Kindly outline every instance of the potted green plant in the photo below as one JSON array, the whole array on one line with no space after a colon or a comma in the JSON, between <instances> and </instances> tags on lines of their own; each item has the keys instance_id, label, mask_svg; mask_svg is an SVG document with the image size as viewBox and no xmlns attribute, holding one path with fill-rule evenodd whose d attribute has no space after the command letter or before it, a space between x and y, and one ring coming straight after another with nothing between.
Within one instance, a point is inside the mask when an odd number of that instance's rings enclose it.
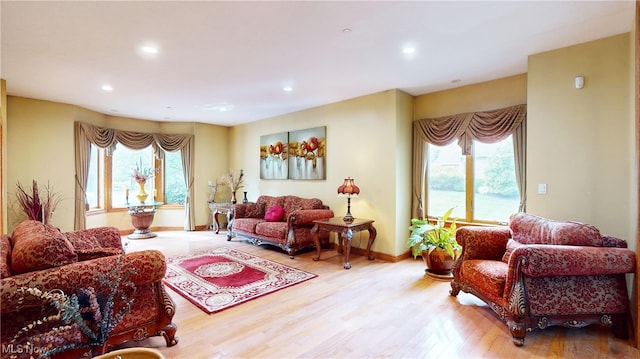
<instances>
[{"instance_id":1,"label":"potted green plant","mask_svg":"<svg viewBox=\"0 0 640 359\"><path fill-rule=\"evenodd\" d=\"M407 241L407 247L411 248L414 258L421 254L427 267L426 273L438 277L442 277L449 278L451 274L451 266L459 254L461 248L455 238L457 218L451 218L451 223L447 226L447 222L450 218L453 208L449 208L442 217L437 220L435 224L431 223L428 219L412 219L409 229L411 233Z\"/></svg>"}]
</instances>

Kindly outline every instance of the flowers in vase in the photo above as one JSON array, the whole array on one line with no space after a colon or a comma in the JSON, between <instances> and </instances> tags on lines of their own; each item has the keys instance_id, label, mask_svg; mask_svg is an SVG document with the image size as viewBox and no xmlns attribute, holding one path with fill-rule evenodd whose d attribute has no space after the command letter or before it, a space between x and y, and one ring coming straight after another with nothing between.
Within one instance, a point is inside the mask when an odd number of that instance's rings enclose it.
<instances>
[{"instance_id":1,"label":"flowers in vase","mask_svg":"<svg viewBox=\"0 0 640 359\"><path fill-rule=\"evenodd\" d=\"M147 180L153 178L155 175L156 170L149 168L143 168L142 165L142 159L141 159L139 164L136 165L131 176L138 184L142 184L146 183Z\"/></svg>"}]
</instances>

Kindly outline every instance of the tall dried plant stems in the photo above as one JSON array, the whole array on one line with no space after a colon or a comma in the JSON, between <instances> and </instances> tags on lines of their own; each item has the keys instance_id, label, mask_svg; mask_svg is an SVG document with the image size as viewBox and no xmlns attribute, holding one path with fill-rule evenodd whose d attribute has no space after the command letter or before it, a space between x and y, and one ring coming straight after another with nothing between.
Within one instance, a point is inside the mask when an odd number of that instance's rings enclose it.
<instances>
[{"instance_id":1,"label":"tall dried plant stems","mask_svg":"<svg viewBox=\"0 0 640 359\"><path fill-rule=\"evenodd\" d=\"M238 172L234 172L234 171L230 169L228 174L222 177L221 177L220 181L224 184L229 186L232 192L234 192L238 189L242 187L243 187L243 180L244 174L242 169Z\"/></svg>"},{"instance_id":2,"label":"tall dried plant stems","mask_svg":"<svg viewBox=\"0 0 640 359\"><path fill-rule=\"evenodd\" d=\"M41 197L38 185L36 180L32 180L31 195L26 191L20 182L17 183L17 188L16 195L18 203L26 215L28 219L40 221L44 223L49 223L51 219L52 215L62 198L59 194L54 193L53 188L47 183L45 190L44 198Z\"/></svg>"}]
</instances>

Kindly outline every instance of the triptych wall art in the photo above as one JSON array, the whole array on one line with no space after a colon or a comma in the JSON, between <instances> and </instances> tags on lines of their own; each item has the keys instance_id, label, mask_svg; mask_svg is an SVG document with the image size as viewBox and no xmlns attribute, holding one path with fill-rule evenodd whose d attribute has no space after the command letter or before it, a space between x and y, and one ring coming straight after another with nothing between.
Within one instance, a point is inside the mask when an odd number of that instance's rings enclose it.
<instances>
[{"instance_id":1,"label":"triptych wall art","mask_svg":"<svg viewBox=\"0 0 640 359\"><path fill-rule=\"evenodd\" d=\"M260 178L269 180L274 179L319 180L326 180L326 168L325 164L326 154L326 126L307 129L273 134L260 137Z\"/></svg>"}]
</instances>

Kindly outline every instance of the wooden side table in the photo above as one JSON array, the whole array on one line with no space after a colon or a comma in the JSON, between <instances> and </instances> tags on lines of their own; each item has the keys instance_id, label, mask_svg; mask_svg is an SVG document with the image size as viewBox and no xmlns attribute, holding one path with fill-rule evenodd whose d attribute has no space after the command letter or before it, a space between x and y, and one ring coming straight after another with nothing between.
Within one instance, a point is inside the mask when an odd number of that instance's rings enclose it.
<instances>
[{"instance_id":1,"label":"wooden side table","mask_svg":"<svg viewBox=\"0 0 640 359\"><path fill-rule=\"evenodd\" d=\"M371 248L376 238L377 232L373 224L374 220L362 219L356 218L353 222L349 223L345 222L342 218L338 217L328 219L316 220L313 221L314 225L311 232L313 236L317 254L312 260L316 261L320 260L321 250L318 233L318 231L323 230L332 231L338 233L339 243L339 251L341 254L344 250L344 268L348 269L352 268L349 262L353 232L368 230L369 234L369 238L367 246L367 257L370 261L375 259L371 252Z\"/></svg>"},{"instance_id":2,"label":"wooden side table","mask_svg":"<svg viewBox=\"0 0 640 359\"><path fill-rule=\"evenodd\" d=\"M133 233L128 236L129 239L144 239L156 237L157 235L149 230L150 225L152 224L157 206L163 204L159 202L155 202L148 204L127 204L128 211L131 217L132 224L135 229Z\"/></svg>"},{"instance_id":3,"label":"wooden side table","mask_svg":"<svg viewBox=\"0 0 640 359\"><path fill-rule=\"evenodd\" d=\"M229 220L229 213L231 209L231 203L210 203L209 206L211 212L212 220L212 230L218 235L220 227L218 216L220 214L224 214Z\"/></svg>"}]
</instances>

